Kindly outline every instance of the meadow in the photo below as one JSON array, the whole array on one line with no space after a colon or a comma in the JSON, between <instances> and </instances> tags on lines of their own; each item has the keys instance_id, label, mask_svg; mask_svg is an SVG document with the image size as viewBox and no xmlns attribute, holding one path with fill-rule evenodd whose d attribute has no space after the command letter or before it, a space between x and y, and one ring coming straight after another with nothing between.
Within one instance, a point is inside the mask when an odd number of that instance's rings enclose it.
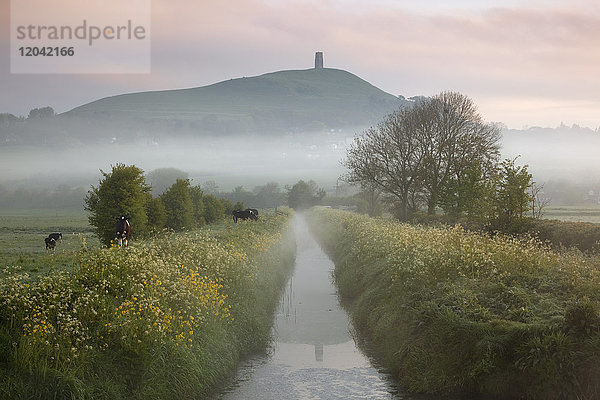
<instances>
[{"instance_id":1,"label":"meadow","mask_svg":"<svg viewBox=\"0 0 600 400\"><path fill-rule=\"evenodd\" d=\"M342 211L320 208L309 213L309 224L336 264L335 278L341 296L347 302L355 326L369 341L379 361L396 375L404 388L412 392L443 394L482 395L489 398L565 399L596 399L600 395L600 257L574 249L558 251L532 238L518 239L500 235L489 237L455 227L437 228L409 225L382 219L374 219Z\"/></svg>"},{"instance_id":2,"label":"meadow","mask_svg":"<svg viewBox=\"0 0 600 400\"><path fill-rule=\"evenodd\" d=\"M234 224L229 219L201 230L176 234L165 232L153 239L135 242L127 249L101 248L91 234L84 214L61 215L35 212L16 216L2 215L2 273L0 279L0 398L141 399L191 399L209 395L222 380L234 371L240 357L265 348L270 340L273 313L285 282L293 266L295 246L286 216L262 216L259 222ZM42 240L51 231L63 231L63 243L57 245L56 255L46 254Z\"/></svg>"},{"instance_id":3,"label":"meadow","mask_svg":"<svg viewBox=\"0 0 600 400\"><path fill-rule=\"evenodd\" d=\"M572 222L577 222L600 223L600 204L587 204L585 205L571 205L555 206L551 205L546 207L544 210L543 219L553 219Z\"/></svg>"},{"instance_id":4,"label":"meadow","mask_svg":"<svg viewBox=\"0 0 600 400\"><path fill-rule=\"evenodd\" d=\"M33 276L36 276L54 269L68 271L73 267L73 253L79 248L84 239L90 247L99 247L99 242L93 234L88 222L87 215L81 208L68 208L66 209L22 209L0 210L0 267L18 265L26 272ZM63 236L62 243L57 244L54 255L50 254L45 248L44 238L53 232L61 232Z\"/></svg>"}]
</instances>

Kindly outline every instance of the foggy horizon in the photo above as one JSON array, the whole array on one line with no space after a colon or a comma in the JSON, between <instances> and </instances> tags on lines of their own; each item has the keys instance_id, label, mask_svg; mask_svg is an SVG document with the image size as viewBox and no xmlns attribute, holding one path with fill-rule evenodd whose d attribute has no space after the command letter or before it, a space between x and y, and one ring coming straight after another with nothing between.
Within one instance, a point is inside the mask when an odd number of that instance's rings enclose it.
<instances>
[{"instance_id":1,"label":"foggy horizon","mask_svg":"<svg viewBox=\"0 0 600 400\"><path fill-rule=\"evenodd\" d=\"M5 173L0 178L0 185L12 190L20 188L51 189L63 184L71 188L82 187L87 190L92 185L97 185L102 176L100 171L111 172L111 166L119 163L138 166L146 174L158 169L174 168L185 172L193 185L202 185L208 181L214 181L223 192L228 192L241 185L247 191L270 182L277 182L282 189L301 180L313 180L331 194L337 185L344 184L340 179L345 170L341 163L351 138L363 132L349 130L328 141L326 134L298 135L302 139L286 137L275 138L240 135L224 138L172 139L157 143L107 144L100 146L58 149L30 148L25 150L29 160L26 166L19 162L23 159L22 148L18 147L4 154ZM537 183L568 181L574 184L582 184L600 188L600 160L595 149L600 148L600 135L589 130L563 127L563 131L557 130L524 131L504 130L501 142L501 159L517 157L517 165L527 165Z\"/></svg>"}]
</instances>

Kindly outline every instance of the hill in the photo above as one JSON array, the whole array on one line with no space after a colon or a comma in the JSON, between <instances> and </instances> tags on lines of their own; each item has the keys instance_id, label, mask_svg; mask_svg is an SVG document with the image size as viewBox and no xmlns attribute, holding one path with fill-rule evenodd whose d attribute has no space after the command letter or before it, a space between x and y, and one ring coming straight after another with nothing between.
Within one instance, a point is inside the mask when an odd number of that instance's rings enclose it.
<instances>
[{"instance_id":1,"label":"hill","mask_svg":"<svg viewBox=\"0 0 600 400\"><path fill-rule=\"evenodd\" d=\"M271 133L276 134L367 126L378 121L385 114L407 102L385 92L353 74L343 70L323 68L316 69L279 71L258 76L233 79L202 87L186 89L133 93L104 98L78 107L59 116L67 123L101 120L115 128L135 128L157 132L166 129L172 132L184 132L192 135L234 133Z\"/></svg>"}]
</instances>

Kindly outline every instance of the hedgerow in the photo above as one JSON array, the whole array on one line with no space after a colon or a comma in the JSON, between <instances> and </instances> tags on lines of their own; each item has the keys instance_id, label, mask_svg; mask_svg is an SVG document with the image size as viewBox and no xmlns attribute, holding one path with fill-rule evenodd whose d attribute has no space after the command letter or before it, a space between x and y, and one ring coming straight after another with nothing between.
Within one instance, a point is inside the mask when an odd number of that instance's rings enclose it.
<instances>
[{"instance_id":1,"label":"hedgerow","mask_svg":"<svg viewBox=\"0 0 600 400\"><path fill-rule=\"evenodd\" d=\"M294 245L288 229L287 217L261 216L260 222L218 225L209 229L182 234L169 234L123 249L118 248L90 249L84 243L73 259L73 272L53 273L33 280L16 267L6 268L0 282L0 398L147 399L193 399L209 393L221 379L233 371L241 356L263 348L269 343L272 318L281 290L293 264Z\"/></svg>"},{"instance_id":2,"label":"hedgerow","mask_svg":"<svg viewBox=\"0 0 600 400\"><path fill-rule=\"evenodd\" d=\"M381 362L397 375L403 387L413 392L436 393L481 393L502 398L558 399L576 399L599 398L600 373L600 258L587 256L576 250L559 253L535 239L520 239L499 235L492 238L456 227L434 228L410 225L328 209L314 209L309 215L309 223L336 264L335 279L342 297L350 304L349 309L359 332L366 336Z\"/></svg>"}]
</instances>

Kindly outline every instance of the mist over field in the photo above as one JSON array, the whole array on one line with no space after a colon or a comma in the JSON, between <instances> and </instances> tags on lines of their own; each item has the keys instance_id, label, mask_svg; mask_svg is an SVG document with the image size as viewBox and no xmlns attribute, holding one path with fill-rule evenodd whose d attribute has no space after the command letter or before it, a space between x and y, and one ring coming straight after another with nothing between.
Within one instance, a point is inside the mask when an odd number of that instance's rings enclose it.
<instances>
[{"instance_id":1,"label":"mist over field","mask_svg":"<svg viewBox=\"0 0 600 400\"><path fill-rule=\"evenodd\" d=\"M502 152L505 157L515 157L520 155L519 164L528 164L532 172L539 181L557 180L569 180L577 182L600 182L600 131L574 126L570 127L562 126L555 129L545 128L532 128L525 130L507 130L503 131Z\"/></svg>"},{"instance_id":2,"label":"mist over field","mask_svg":"<svg viewBox=\"0 0 600 400\"><path fill-rule=\"evenodd\" d=\"M362 127L342 131L287 135L281 137L250 135L238 135L222 137L175 139L158 142L148 139L126 144L114 143L68 146L1 146L0 154L3 173L0 177L0 183L5 189L30 188L51 188L61 185L75 187L96 184L101 175L99 170L110 171L111 166L118 163L133 164L141 168L147 173L159 168L176 168L186 171L195 185L212 179L225 191L241 185L246 189L274 180L282 185L292 184L301 179L312 179L327 190L331 190L344 172L341 161L345 156L345 149L355 135L363 133ZM573 127L560 127L555 129L533 128L526 130L504 130L501 150L503 159L518 157L518 164L528 164L536 182L563 181L580 184L600 185L600 133L587 128Z\"/></svg>"},{"instance_id":3,"label":"mist over field","mask_svg":"<svg viewBox=\"0 0 600 400\"><path fill-rule=\"evenodd\" d=\"M540 195L552 205L580 205L585 204L593 206L600 204L600 133L598 129L594 130L575 125L568 127L563 125L553 129L536 127L523 130L507 130L503 131L502 148L502 157L511 158L519 157L517 161L519 165L527 164L535 182L539 185L543 185Z\"/></svg>"},{"instance_id":4,"label":"mist over field","mask_svg":"<svg viewBox=\"0 0 600 400\"><path fill-rule=\"evenodd\" d=\"M35 188L52 187L60 184L74 186L96 184L101 175L99 170L110 171L111 166L120 163L136 165L147 173L157 168L176 168L187 172L195 185L210 179L216 181L222 189L230 189L236 186L244 186L247 190L271 180L284 184L292 184L301 179L312 179L331 188L343 171L340 161L343 156L347 138L342 133L330 134L319 137L312 135L279 138L242 135L223 138L193 139L179 139L158 143L110 144L70 147L0 147L1 164L4 172L0 177L0 185L15 188L21 186Z\"/></svg>"}]
</instances>

